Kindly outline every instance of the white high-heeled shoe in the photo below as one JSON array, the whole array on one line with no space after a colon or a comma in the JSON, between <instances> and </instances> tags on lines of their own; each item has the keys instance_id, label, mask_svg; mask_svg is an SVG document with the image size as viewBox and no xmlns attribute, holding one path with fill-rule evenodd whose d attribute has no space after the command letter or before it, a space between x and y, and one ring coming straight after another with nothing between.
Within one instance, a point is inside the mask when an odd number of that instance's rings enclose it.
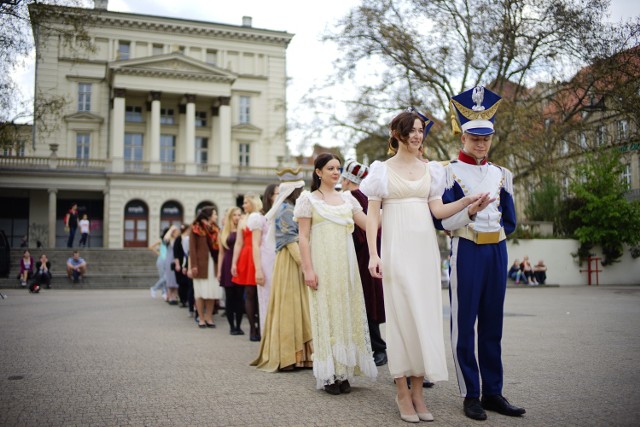
<instances>
[{"instance_id":1,"label":"white high-heeled shoe","mask_svg":"<svg viewBox=\"0 0 640 427\"><path fill-rule=\"evenodd\" d=\"M402 414L399 404L397 395L396 394L395 400L397 405L400 412L400 417L403 421L413 423L418 423L420 420L418 414L414 414L406 415Z\"/></svg>"},{"instance_id":2,"label":"white high-heeled shoe","mask_svg":"<svg viewBox=\"0 0 640 427\"><path fill-rule=\"evenodd\" d=\"M424 413L417 413L418 418L422 421L426 421L429 422L434 421L434 418L431 412L426 412Z\"/></svg>"}]
</instances>

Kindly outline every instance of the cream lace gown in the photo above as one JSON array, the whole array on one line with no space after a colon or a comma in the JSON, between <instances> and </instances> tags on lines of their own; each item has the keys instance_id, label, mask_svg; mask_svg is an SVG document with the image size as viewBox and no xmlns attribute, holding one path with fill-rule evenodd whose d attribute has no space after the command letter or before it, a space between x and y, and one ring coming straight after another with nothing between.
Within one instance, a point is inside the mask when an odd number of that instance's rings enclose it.
<instances>
[{"instance_id":1,"label":"cream lace gown","mask_svg":"<svg viewBox=\"0 0 640 427\"><path fill-rule=\"evenodd\" d=\"M373 378L377 377L377 369L373 360L362 288L351 234L354 228L353 214L363 209L350 193L341 193L345 203L336 206L328 205L305 190L296 202L294 213L296 218L311 218L311 233L310 240L312 264L318 279L318 290L308 289L314 353L313 358L313 369L317 388L321 388L336 381L348 380L357 375Z\"/></svg>"},{"instance_id":2,"label":"cream lace gown","mask_svg":"<svg viewBox=\"0 0 640 427\"><path fill-rule=\"evenodd\" d=\"M403 179L384 163L374 162L367 177L359 188L372 200L382 200L382 251L380 255L382 261L388 364L391 375L396 378L403 376L425 376L432 381L448 380L444 346L440 256L435 230L427 201L440 198L444 189L444 170L438 162L431 162L425 166L426 173L421 179L410 181Z\"/></svg>"}]
</instances>

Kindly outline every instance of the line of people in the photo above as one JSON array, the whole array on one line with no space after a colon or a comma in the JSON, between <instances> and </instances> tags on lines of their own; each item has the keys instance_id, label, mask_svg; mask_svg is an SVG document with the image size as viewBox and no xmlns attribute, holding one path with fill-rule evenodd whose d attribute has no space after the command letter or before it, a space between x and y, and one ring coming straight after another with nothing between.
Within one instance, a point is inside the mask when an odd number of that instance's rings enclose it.
<instances>
[{"instance_id":1,"label":"line of people","mask_svg":"<svg viewBox=\"0 0 640 427\"><path fill-rule=\"evenodd\" d=\"M508 402L502 395L501 343L506 274L506 236L516 229L511 172L487 161L493 133L493 120L501 97L480 86L460 94L451 100L456 115L454 122L461 135L462 149L457 159L446 164L418 161L422 144L433 122L414 110L401 113L391 121L389 149L393 156L385 162L374 162L360 189L368 198L367 215L363 211L363 205L349 191L341 192L335 189L341 176L340 159L330 154L322 154L315 159L312 188L296 197L291 191L288 204L283 203L275 215L276 236L280 236L267 318L267 326L259 355L251 364L267 371L287 370L304 366L309 350L313 351L313 369L317 388L336 395L350 392L352 378L359 375L373 379L377 374L370 323L374 308L367 309L362 286L363 278L381 279L384 297L388 364L396 385L396 400L402 419L408 422L429 421L434 419L425 404L422 391L425 380L442 381L448 378L444 345L440 280L440 258L435 235L436 228L451 231L452 251L450 259L451 341L465 416L477 420L487 419L486 409L510 416L521 416L526 411ZM360 271L352 234L356 228L366 229L369 260L367 273ZM308 288L308 300L299 295L300 278ZM298 242L287 237L287 231L294 230L297 220ZM341 171L353 174L355 169L352 164ZM307 303L310 321L311 341L306 316ZM287 268L293 270L285 276L282 272Z\"/></svg>"},{"instance_id":2,"label":"line of people","mask_svg":"<svg viewBox=\"0 0 640 427\"><path fill-rule=\"evenodd\" d=\"M424 383L448 380L443 331L440 258L435 229L449 230L452 244L450 259L451 344L464 415L475 420L487 420L486 410L517 417L527 412L504 399L501 344L507 273L506 236L515 230L512 175L509 170L487 162L494 131L494 119L501 97L480 86L452 98L453 130L461 135L462 148L457 159L445 163L422 161L423 144L433 122L413 108L399 114L390 123L389 160L373 163L369 169L353 161L343 167L336 155L325 153L315 159L311 190L306 192L300 171L293 169L279 171L279 191L266 192L262 200L253 195L244 196L244 218L236 208L229 209L218 242L218 275L225 289L226 309L231 334L239 334L242 317L241 298L250 324L250 340L261 342L257 357L250 365L269 372L289 371L298 368L312 368L317 388L333 395L349 394L354 376L375 380L378 366L387 363L396 385L396 401L402 420L409 422L430 421L434 419L423 398ZM380 335L379 324L386 321L386 343ZM355 186L343 183L343 192L337 189L340 179L348 178ZM190 270L193 277L193 244L190 244ZM261 210L262 201L271 207ZM197 274L205 267L198 263Z\"/></svg>"}]
</instances>

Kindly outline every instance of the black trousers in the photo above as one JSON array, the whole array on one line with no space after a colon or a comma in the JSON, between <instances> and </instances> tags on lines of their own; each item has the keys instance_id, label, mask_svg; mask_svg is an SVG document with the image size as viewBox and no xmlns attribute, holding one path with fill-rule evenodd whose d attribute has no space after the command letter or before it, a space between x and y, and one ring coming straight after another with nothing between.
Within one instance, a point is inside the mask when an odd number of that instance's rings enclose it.
<instances>
[{"instance_id":1,"label":"black trousers","mask_svg":"<svg viewBox=\"0 0 640 427\"><path fill-rule=\"evenodd\" d=\"M379 323L368 320L368 323L372 348L373 352L382 352L386 351L387 346L381 335L380 329L380 325Z\"/></svg>"},{"instance_id":2,"label":"black trousers","mask_svg":"<svg viewBox=\"0 0 640 427\"><path fill-rule=\"evenodd\" d=\"M244 313L244 296L245 286L237 285L232 285L234 286L225 287L225 311L229 324L232 329L239 328L241 324Z\"/></svg>"}]
</instances>

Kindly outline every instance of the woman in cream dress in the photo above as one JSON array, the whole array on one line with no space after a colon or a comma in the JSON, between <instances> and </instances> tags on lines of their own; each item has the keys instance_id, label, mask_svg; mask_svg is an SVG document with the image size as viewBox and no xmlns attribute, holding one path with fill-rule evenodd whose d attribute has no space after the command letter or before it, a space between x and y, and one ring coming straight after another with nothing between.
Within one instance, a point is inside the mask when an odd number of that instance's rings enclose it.
<instances>
[{"instance_id":1,"label":"woman in cream dress","mask_svg":"<svg viewBox=\"0 0 640 427\"><path fill-rule=\"evenodd\" d=\"M444 168L437 162L422 163L416 156L424 138L425 122L421 116L413 112L403 112L391 121L390 150L396 154L385 162L373 162L369 174L361 184L360 189L369 199L367 234L371 258L369 266L373 277L382 277L386 318L386 334L389 371L396 381L397 394L396 399L403 420L413 422L434 420L426 406L421 392L424 376L435 382L449 379L444 347L440 255L431 213L439 218L449 216L463 209L480 197L472 196L444 206L440 197L444 190ZM382 240L381 257L377 252L375 238L382 217ZM406 376L410 378L411 390L407 387Z\"/></svg>"},{"instance_id":2,"label":"woman in cream dress","mask_svg":"<svg viewBox=\"0 0 640 427\"><path fill-rule=\"evenodd\" d=\"M309 287L309 301L313 340L313 370L317 386L334 395L350 392L350 379L357 375L373 378L377 377L377 369L373 360L363 294L352 237L354 222L362 226L366 226L366 218L358 201L349 193L335 191L335 187L340 177L340 162L333 154L323 153L316 158L311 193L306 191L297 199L294 214L299 222L299 243L305 284Z\"/></svg>"}]
</instances>

